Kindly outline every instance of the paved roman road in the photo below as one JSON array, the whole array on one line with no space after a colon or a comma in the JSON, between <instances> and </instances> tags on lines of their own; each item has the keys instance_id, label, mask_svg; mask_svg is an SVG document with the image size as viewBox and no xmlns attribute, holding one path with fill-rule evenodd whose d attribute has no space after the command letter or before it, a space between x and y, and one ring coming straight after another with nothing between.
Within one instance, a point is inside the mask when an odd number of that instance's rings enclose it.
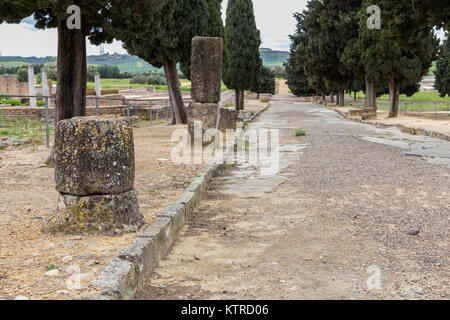
<instances>
[{"instance_id":1,"label":"paved roman road","mask_svg":"<svg viewBox=\"0 0 450 320\"><path fill-rule=\"evenodd\" d=\"M303 103L291 96L275 96L269 109L249 126L256 128L280 128L280 163L282 170L275 176L261 176L259 168L246 164L227 170L224 175L215 179L192 219L184 229L169 255L155 271L148 283L138 294L137 299L362 299L449 298L449 237L450 143L433 138L407 135L396 129L382 129L341 119L335 112L307 103ZM306 136L296 138L295 133L297 127L306 129ZM421 230L418 235L407 235L413 228Z\"/></svg>"}]
</instances>

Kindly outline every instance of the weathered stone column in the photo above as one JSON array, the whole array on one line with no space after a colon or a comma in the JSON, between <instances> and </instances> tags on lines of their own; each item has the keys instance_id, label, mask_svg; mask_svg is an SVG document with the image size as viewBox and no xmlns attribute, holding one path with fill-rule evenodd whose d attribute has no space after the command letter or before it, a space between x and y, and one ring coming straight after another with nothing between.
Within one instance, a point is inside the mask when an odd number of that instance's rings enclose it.
<instances>
[{"instance_id":1,"label":"weathered stone column","mask_svg":"<svg viewBox=\"0 0 450 320\"><path fill-rule=\"evenodd\" d=\"M49 96L50 92L49 90L49 86L46 72L43 71L42 74L42 82L41 80L42 86L42 92L43 96Z\"/></svg>"},{"instance_id":2,"label":"weathered stone column","mask_svg":"<svg viewBox=\"0 0 450 320\"><path fill-rule=\"evenodd\" d=\"M101 75L97 74L95 76L95 90L96 96L101 96L101 87L100 76Z\"/></svg>"},{"instance_id":3,"label":"weathered stone column","mask_svg":"<svg viewBox=\"0 0 450 320\"><path fill-rule=\"evenodd\" d=\"M227 114L232 112L231 117L235 119L234 124L234 128L227 129L235 129L238 113L230 109L223 109L219 108L219 104L221 97L222 65L223 57L223 42L222 38L206 37L194 37L192 41L191 72L191 96L194 102L189 106L188 113L188 127L192 138L194 138L194 121L202 121L202 130L204 134L209 129L225 129L223 125L220 125L222 115L226 114L227 123L230 123L230 115ZM212 141L204 141L206 144Z\"/></svg>"},{"instance_id":4,"label":"weathered stone column","mask_svg":"<svg viewBox=\"0 0 450 320\"><path fill-rule=\"evenodd\" d=\"M34 71L34 65L30 64L29 66L28 64L28 77L29 91L29 95L31 96L35 96L36 94L35 84ZM37 107L36 98L30 98L30 107Z\"/></svg>"},{"instance_id":5,"label":"weathered stone column","mask_svg":"<svg viewBox=\"0 0 450 320\"><path fill-rule=\"evenodd\" d=\"M120 119L108 120L101 117L80 117L61 121L56 126L55 173L56 189L60 193L58 207L55 213L45 221L43 231L53 233L60 232L72 234L120 234L124 232L136 232L144 223L144 219L140 212L134 187L135 165L133 132L129 121Z\"/></svg>"}]
</instances>

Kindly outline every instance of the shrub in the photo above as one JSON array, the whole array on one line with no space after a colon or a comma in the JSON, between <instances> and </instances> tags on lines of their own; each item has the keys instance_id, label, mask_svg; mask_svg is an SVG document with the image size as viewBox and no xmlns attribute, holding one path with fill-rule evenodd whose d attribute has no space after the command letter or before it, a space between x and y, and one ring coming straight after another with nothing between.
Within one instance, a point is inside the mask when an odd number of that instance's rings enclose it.
<instances>
[{"instance_id":1,"label":"shrub","mask_svg":"<svg viewBox=\"0 0 450 320\"><path fill-rule=\"evenodd\" d=\"M301 128L297 128L296 130L296 134L297 138L299 136L305 136L306 134L305 130Z\"/></svg>"},{"instance_id":2,"label":"shrub","mask_svg":"<svg viewBox=\"0 0 450 320\"><path fill-rule=\"evenodd\" d=\"M6 98L0 98L0 104L8 104L12 106L19 106L22 104L19 101L13 100Z\"/></svg>"},{"instance_id":3,"label":"shrub","mask_svg":"<svg viewBox=\"0 0 450 320\"><path fill-rule=\"evenodd\" d=\"M17 72L17 77L19 82L28 82L28 72L27 68L19 68Z\"/></svg>"},{"instance_id":4,"label":"shrub","mask_svg":"<svg viewBox=\"0 0 450 320\"><path fill-rule=\"evenodd\" d=\"M144 75L136 75L130 80L130 84L148 84L148 78Z\"/></svg>"}]
</instances>

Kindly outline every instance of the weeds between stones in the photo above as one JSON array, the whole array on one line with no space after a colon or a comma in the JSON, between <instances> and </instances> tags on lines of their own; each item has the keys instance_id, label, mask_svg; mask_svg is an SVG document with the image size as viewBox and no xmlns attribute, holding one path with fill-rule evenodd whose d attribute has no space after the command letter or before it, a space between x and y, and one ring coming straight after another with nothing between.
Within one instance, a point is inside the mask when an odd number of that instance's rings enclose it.
<instances>
[{"instance_id":1,"label":"weeds between stones","mask_svg":"<svg viewBox=\"0 0 450 320\"><path fill-rule=\"evenodd\" d=\"M297 128L296 131L296 135L297 137L301 136L305 136L306 135L306 131L305 130L301 128Z\"/></svg>"}]
</instances>

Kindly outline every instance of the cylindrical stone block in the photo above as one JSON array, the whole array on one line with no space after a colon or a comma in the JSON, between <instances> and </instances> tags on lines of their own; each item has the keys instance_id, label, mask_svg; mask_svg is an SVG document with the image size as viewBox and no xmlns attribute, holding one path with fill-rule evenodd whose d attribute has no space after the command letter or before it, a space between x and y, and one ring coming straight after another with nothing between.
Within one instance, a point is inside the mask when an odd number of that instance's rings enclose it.
<instances>
[{"instance_id":1,"label":"cylindrical stone block","mask_svg":"<svg viewBox=\"0 0 450 320\"><path fill-rule=\"evenodd\" d=\"M59 195L57 211L48 218L44 224L43 231L49 233L84 234L107 234L112 235L138 231L145 221L139 210L138 201L134 190L123 193L111 195L95 195L82 197L69 195Z\"/></svg>"},{"instance_id":2,"label":"cylindrical stone block","mask_svg":"<svg viewBox=\"0 0 450 320\"><path fill-rule=\"evenodd\" d=\"M101 117L80 117L61 121L56 126L55 173L56 188L59 193L79 196L119 194L132 190L134 186L135 165L134 154L134 144L132 128L129 120L115 119L105 119Z\"/></svg>"},{"instance_id":3,"label":"cylindrical stone block","mask_svg":"<svg viewBox=\"0 0 450 320\"><path fill-rule=\"evenodd\" d=\"M206 37L194 37L192 41L191 72L191 96L194 101L200 103L219 103L221 96L222 67L223 55L223 42L222 38Z\"/></svg>"}]
</instances>

